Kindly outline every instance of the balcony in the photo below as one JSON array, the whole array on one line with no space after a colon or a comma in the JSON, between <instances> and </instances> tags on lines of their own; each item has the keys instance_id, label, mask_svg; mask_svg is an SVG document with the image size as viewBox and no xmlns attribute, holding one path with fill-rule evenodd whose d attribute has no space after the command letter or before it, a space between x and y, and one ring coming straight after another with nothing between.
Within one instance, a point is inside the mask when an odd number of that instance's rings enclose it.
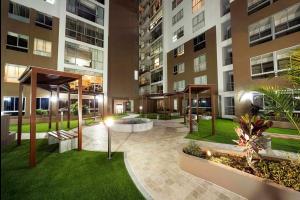
<instances>
[{"instance_id":1,"label":"balcony","mask_svg":"<svg viewBox=\"0 0 300 200\"><path fill-rule=\"evenodd\" d=\"M150 67L145 67L147 66L143 67L139 69L139 73L140 75L150 71L149 68Z\"/></svg>"},{"instance_id":2,"label":"balcony","mask_svg":"<svg viewBox=\"0 0 300 200\"><path fill-rule=\"evenodd\" d=\"M144 79L139 81L139 85L140 87L145 86L150 84L150 81L148 79Z\"/></svg>"},{"instance_id":3,"label":"balcony","mask_svg":"<svg viewBox=\"0 0 300 200\"><path fill-rule=\"evenodd\" d=\"M229 65L230 65L234 62L233 61L232 57L228 57L224 59L224 66Z\"/></svg>"},{"instance_id":4,"label":"balcony","mask_svg":"<svg viewBox=\"0 0 300 200\"><path fill-rule=\"evenodd\" d=\"M228 82L225 86L225 91L234 91L234 82Z\"/></svg>"}]
</instances>

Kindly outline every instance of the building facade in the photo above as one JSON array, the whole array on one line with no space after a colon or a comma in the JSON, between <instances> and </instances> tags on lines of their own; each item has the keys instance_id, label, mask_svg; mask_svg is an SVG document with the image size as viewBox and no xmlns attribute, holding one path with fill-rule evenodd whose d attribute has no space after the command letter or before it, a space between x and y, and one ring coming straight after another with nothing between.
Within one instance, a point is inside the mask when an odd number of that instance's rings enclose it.
<instances>
[{"instance_id":1,"label":"building facade","mask_svg":"<svg viewBox=\"0 0 300 200\"><path fill-rule=\"evenodd\" d=\"M0 2L2 7L1 18L1 87L1 111L13 115L17 115L18 91L18 77L23 73L27 66L35 66L76 73L83 75L83 87L86 95L83 95L83 103L88 109L88 113L98 112L102 113L103 107L105 113L117 112L113 107L118 106L118 112L130 111L134 112L134 101L138 96L138 87L137 82L134 78L134 74L138 67L137 59L138 15L138 2L113 0L111 9L109 0L41 0L36 1L28 0L5 0ZM37 109L49 110L50 103L56 99L50 100L50 91L38 89ZM23 113L28 116L30 107L29 88L25 87ZM109 41L114 45L118 43L120 47L126 45L130 48L136 46L135 50L120 53L121 48L109 48ZM113 104L112 97L117 97L125 100L122 107ZM124 40L120 39L120 35L116 35L120 28L127 31L128 37ZM60 109L66 105L67 95L61 94ZM123 86L127 89L115 90L112 86L125 83L131 83ZM116 12L118 17L127 20L131 23L117 23ZM76 95L71 95L72 103L76 102ZM108 58L109 50L114 59ZM110 27L109 21L110 15L112 26ZM70 86L76 88L76 82ZM104 97L104 102L102 102L102 93ZM112 39L108 40L111 33ZM126 101L129 96L131 101ZM119 81L122 76L123 82Z\"/></svg>"},{"instance_id":2,"label":"building facade","mask_svg":"<svg viewBox=\"0 0 300 200\"><path fill-rule=\"evenodd\" d=\"M140 7L140 45L140 94L170 93L181 91L189 84L213 84L217 85L218 105L218 116L225 118L233 118L246 112L250 102L242 102L241 97L245 92L256 86L275 84L282 86L291 86L283 77L287 71L287 66L290 61L290 52L300 47L300 35L299 31L300 23L300 13L299 0L284 1L280 0L193 0L186 1L180 0L169 1L165 0L160 1L140 0ZM152 33L159 24L162 29L160 34L162 41L159 47L160 57L151 60L151 48L154 44L150 43L148 48L146 41L152 41L154 37L146 32ZM163 88L159 91L151 90L153 71L144 66L159 66ZM264 109L265 107L262 95L252 93L250 101ZM162 5L159 11L162 16L157 23L155 15L151 16L151 5ZM198 99L201 108L209 108L209 99L204 101ZM180 100L174 99L171 107L182 107L178 103L183 104ZM296 89L291 91L295 98L295 105L300 91ZM149 59L145 56L150 48ZM300 104L295 112L299 112ZM151 24L157 24L152 29Z\"/></svg>"}]
</instances>

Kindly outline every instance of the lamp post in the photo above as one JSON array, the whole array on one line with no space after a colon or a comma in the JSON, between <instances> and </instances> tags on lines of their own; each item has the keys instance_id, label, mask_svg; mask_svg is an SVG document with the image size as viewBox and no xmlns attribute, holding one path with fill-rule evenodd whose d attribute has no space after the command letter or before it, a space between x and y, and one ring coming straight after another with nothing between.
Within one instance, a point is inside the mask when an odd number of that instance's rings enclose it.
<instances>
[{"instance_id":1,"label":"lamp post","mask_svg":"<svg viewBox=\"0 0 300 200\"><path fill-rule=\"evenodd\" d=\"M139 106L140 114L142 114L143 106Z\"/></svg>"},{"instance_id":2,"label":"lamp post","mask_svg":"<svg viewBox=\"0 0 300 200\"><path fill-rule=\"evenodd\" d=\"M111 138L110 127L114 124L114 120L111 118L106 118L104 122L107 128L108 140L108 159L111 160Z\"/></svg>"}]
</instances>

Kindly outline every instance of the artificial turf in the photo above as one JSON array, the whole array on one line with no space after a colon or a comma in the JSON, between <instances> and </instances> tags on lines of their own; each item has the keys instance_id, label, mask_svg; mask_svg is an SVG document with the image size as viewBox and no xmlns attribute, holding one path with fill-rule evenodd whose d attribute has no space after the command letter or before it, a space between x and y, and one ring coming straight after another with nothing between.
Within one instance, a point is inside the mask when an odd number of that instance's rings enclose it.
<instances>
[{"instance_id":1,"label":"artificial turf","mask_svg":"<svg viewBox=\"0 0 300 200\"><path fill-rule=\"evenodd\" d=\"M44 199L48 200L59 199L116 199L144 199L142 195L138 190L129 176L124 163L123 153L113 153L112 160L108 160L106 153L101 152L81 151L74 150L59 154L57 151L57 145L48 145L46 140L37 140L37 166L33 168L28 168L28 159L29 141L22 141L22 146L17 146L13 145L9 147L1 153L1 197L7 200L18 199L27 200Z\"/></svg>"},{"instance_id":2,"label":"artificial turf","mask_svg":"<svg viewBox=\"0 0 300 200\"><path fill-rule=\"evenodd\" d=\"M190 139L207 141L221 143L232 144L236 144L232 141L238 139L238 138L234 130L234 128L238 126L238 124L237 123L232 121L232 120L221 119L217 119L216 122L216 134L214 135L211 134L211 121L209 120L200 120L199 125L199 131L187 135L186 138ZM288 151L293 152L300 152L300 141L298 140L290 140L286 139L272 138L272 149ZM297 131L293 129L292 129L271 128L266 131L269 132L283 134L297 134Z\"/></svg>"}]
</instances>

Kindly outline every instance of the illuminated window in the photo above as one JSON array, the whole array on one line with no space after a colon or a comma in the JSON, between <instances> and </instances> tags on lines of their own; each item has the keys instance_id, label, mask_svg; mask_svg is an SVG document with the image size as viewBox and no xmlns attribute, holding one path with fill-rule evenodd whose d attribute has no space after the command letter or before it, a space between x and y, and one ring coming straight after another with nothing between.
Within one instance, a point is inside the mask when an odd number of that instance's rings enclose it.
<instances>
[{"instance_id":1,"label":"illuminated window","mask_svg":"<svg viewBox=\"0 0 300 200\"><path fill-rule=\"evenodd\" d=\"M198 14L198 15L193 18L193 23L192 21L193 25L193 32L194 32L204 27L205 25L205 15L204 11Z\"/></svg>"},{"instance_id":2,"label":"illuminated window","mask_svg":"<svg viewBox=\"0 0 300 200\"><path fill-rule=\"evenodd\" d=\"M194 72L198 72L206 70L206 55L204 54L205 55L201 55L195 58L194 61Z\"/></svg>"},{"instance_id":3,"label":"illuminated window","mask_svg":"<svg viewBox=\"0 0 300 200\"><path fill-rule=\"evenodd\" d=\"M44 56L49 57L51 57L52 42L40 39L35 38L34 41L34 48L33 53L36 55Z\"/></svg>"},{"instance_id":4,"label":"illuminated window","mask_svg":"<svg viewBox=\"0 0 300 200\"><path fill-rule=\"evenodd\" d=\"M20 65L6 64L5 66L5 70L4 81L7 82L18 83L19 81L18 82L19 77L20 77L27 67L25 66Z\"/></svg>"},{"instance_id":5,"label":"illuminated window","mask_svg":"<svg viewBox=\"0 0 300 200\"><path fill-rule=\"evenodd\" d=\"M202 75L204 76L199 76L194 78L194 84L205 85L207 84L207 75Z\"/></svg>"},{"instance_id":6,"label":"illuminated window","mask_svg":"<svg viewBox=\"0 0 300 200\"><path fill-rule=\"evenodd\" d=\"M192 3L192 12L194 13L198 11L199 10L204 7L204 2L206 1L202 0L193 0Z\"/></svg>"}]
</instances>

